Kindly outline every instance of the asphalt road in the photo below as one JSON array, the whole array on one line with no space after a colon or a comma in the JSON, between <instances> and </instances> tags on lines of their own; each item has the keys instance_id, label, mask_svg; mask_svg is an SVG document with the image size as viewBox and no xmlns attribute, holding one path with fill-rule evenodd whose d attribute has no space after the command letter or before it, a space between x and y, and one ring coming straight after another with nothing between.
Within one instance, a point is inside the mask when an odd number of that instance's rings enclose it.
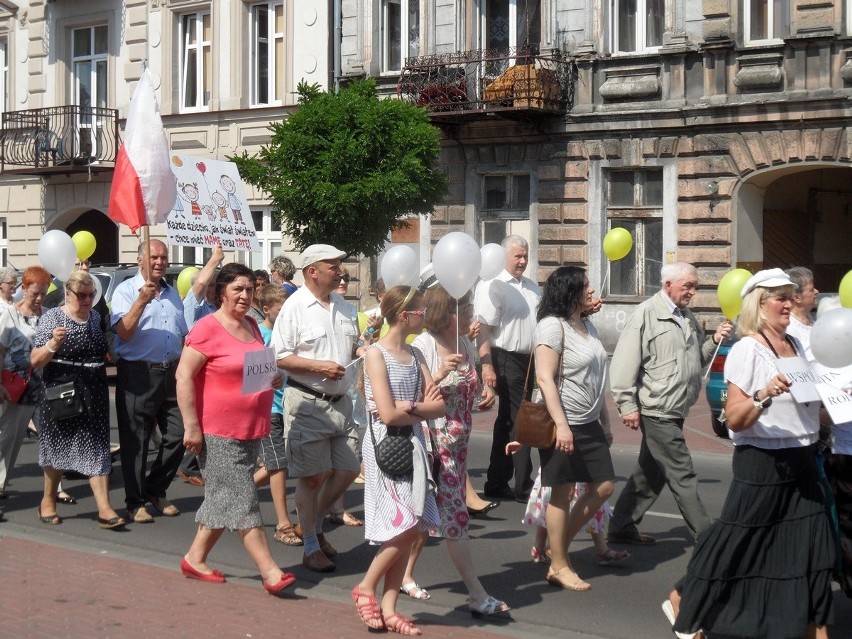
<instances>
[{"instance_id":1,"label":"asphalt road","mask_svg":"<svg viewBox=\"0 0 852 639\"><path fill-rule=\"evenodd\" d=\"M594 586L590 593L563 592L545 584L546 565L529 561L534 531L520 524L525 505L506 501L486 519L474 519L471 525L472 547L485 589L513 606L513 621L498 624L477 622L473 626L514 637L544 637L657 639L672 636L659 604L685 569L692 549L686 528L667 490L643 523L642 530L656 536L660 542L652 548L628 548L634 555L620 567L599 568L589 536L582 532L572 547L572 560L578 572ZM31 438L25 442L10 487L11 497L3 502L8 520L0 525L0 536L22 537L56 546L121 557L173 569L178 579L178 562L193 537L195 526L193 514L202 501L202 491L177 480L168 496L184 513L176 518L157 517L155 524L130 526L124 533L98 530L94 502L85 482L66 482L66 487L80 502L75 506L58 505L65 522L56 528L40 525L35 514L41 491L41 476L37 461L37 441ZM301 549L273 543L273 552L283 567L296 571L299 595L349 603L348 592L368 566L373 550L363 541L363 528L327 527L328 537L340 552L335 573L321 576L301 568ZM416 571L417 581L433 594L429 602L403 602L402 610L419 618L457 618L470 626L464 588L441 542L431 541L422 555ZM695 453L695 464L701 480L701 493L712 517L719 513L729 482L730 458L727 454ZM256 578L256 572L235 534L225 534L210 557L211 564L236 577ZM482 486L490 436L480 429L473 433L470 458L471 473L475 486ZM832 638L852 636L852 602L836 591L836 618ZM612 450L618 476L616 494L620 491L638 452L634 446L616 444ZM361 488L353 485L347 493L347 505L356 515L361 513ZM119 467L115 464L112 493L114 506L123 504ZM261 492L264 521L275 522L267 489Z\"/></svg>"}]
</instances>

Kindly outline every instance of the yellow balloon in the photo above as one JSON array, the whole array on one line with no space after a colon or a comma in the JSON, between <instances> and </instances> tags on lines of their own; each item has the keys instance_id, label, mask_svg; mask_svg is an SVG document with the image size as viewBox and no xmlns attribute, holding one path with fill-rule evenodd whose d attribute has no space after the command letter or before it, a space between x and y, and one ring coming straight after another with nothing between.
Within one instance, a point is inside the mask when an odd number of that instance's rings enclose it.
<instances>
[{"instance_id":1,"label":"yellow balloon","mask_svg":"<svg viewBox=\"0 0 852 639\"><path fill-rule=\"evenodd\" d=\"M358 312L357 315L358 329L359 335L362 335L366 329L368 319L365 313L361 312Z\"/></svg>"},{"instance_id":2,"label":"yellow balloon","mask_svg":"<svg viewBox=\"0 0 852 639\"><path fill-rule=\"evenodd\" d=\"M56 290L56 284L53 282L51 282L47 290L47 292L48 294Z\"/></svg>"},{"instance_id":3,"label":"yellow balloon","mask_svg":"<svg viewBox=\"0 0 852 639\"><path fill-rule=\"evenodd\" d=\"M723 315L729 320L735 319L740 313L742 306L742 302L741 291L746 282L752 277L752 273L745 269L733 269L723 276L717 288L717 296Z\"/></svg>"},{"instance_id":4,"label":"yellow balloon","mask_svg":"<svg viewBox=\"0 0 852 639\"><path fill-rule=\"evenodd\" d=\"M839 288L839 297L842 306L846 308L852 308L852 269L842 278Z\"/></svg>"},{"instance_id":5,"label":"yellow balloon","mask_svg":"<svg viewBox=\"0 0 852 639\"><path fill-rule=\"evenodd\" d=\"M87 231L78 231L71 238L76 248L77 258L80 260L87 260L95 252L96 246L96 240L93 234Z\"/></svg>"},{"instance_id":6,"label":"yellow balloon","mask_svg":"<svg viewBox=\"0 0 852 639\"><path fill-rule=\"evenodd\" d=\"M603 250L609 260L614 261L620 260L629 254L633 245L633 239L630 233L625 228L618 227L610 230L605 236L603 242Z\"/></svg>"},{"instance_id":7,"label":"yellow balloon","mask_svg":"<svg viewBox=\"0 0 852 639\"><path fill-rule=\"evenodd\" d=\"M195 274L199 272L198 268L190 266L185 268L179 273L176 284L179 294L183 299L188 294L192 286L192 279Z\"/></svg>"}]
</instances>

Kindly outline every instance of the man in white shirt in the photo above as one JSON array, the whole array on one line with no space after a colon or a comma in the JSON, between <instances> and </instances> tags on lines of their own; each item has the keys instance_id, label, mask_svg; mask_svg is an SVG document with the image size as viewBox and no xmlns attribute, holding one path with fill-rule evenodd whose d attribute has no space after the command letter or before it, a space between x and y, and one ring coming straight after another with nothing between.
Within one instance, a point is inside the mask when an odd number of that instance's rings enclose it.
<instances>
[{"instance_id":1,"label":"man in white shirt","mask_svg":"<svg viewBox=\"0 0 852 639\"><path fill-rule=\"evenodd\" d=\"M478 284L475 296L475 314L480 323L480 331L477 341L482 368L483 383L496 389L499 400L498 413L494 424L491 454L484 491L485 497L512 499L525 502L532 487L532 466L529 447L524 447L512 456L505 455L505 446L512 438L514 423L523 395L525 378L531 363L536 322L536 311L541 295L539 285L522 275L528 266L528 243L522 236L510 235L503 240L502 245L506 253L506 267L495 279ZM526 398L530 397L536 374L532 365ZM514 471L514 490L508 485Z\"/></svg>"},{"instance_id":2,"label":"man in white shirt","mask_svg":"<svg viewBox=\"0 0 852 639\"><path fill-rule=\"evenodd\" d=\"M341 259L347 254L330 245L316 244L305 249L300 258L305 284L288 298L274 324L272 340L279 366L289 373L284 404L285 433L287 437L288 475L298 479L295 500L304 541L304 565L315 572L329 572L336 568L331 558L338 553L324 538L321 527L324 516L359 473L359 461L348 439L355 437L352 402L346 392L355 379L356 366L349 366L355 354L358 333L356 309L335 292L342 278Z\"/></svg>"}]
</instances>

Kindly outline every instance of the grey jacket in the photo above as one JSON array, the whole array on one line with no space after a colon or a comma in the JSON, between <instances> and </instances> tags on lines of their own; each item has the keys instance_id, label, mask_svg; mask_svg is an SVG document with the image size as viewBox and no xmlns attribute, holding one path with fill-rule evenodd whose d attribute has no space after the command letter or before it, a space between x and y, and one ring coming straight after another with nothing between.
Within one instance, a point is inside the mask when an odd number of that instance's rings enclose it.
<instances>
[{"instance_id":1,"label":"grey jacket","mask_svg":"<svg viewBox=\"0 0 852 639\"><path fill-rule=\"evenodd\" d=\"M610 368L610 386L620 414L624 416L636 411L645 415L678 419L685 418L700 394L702 368L716 350L711 338L707 337L691 311L682 310L687 322L687 332L683 331L664 300L665 292L661 291L637 307L621 334L614 352Z\"/></svg>"}]
</instances>

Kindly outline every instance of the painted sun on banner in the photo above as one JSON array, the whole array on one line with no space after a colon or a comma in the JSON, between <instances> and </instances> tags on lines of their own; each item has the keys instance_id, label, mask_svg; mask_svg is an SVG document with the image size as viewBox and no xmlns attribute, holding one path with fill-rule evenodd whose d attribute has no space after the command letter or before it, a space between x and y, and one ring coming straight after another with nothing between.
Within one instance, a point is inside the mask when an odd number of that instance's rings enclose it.
<instances>
[{"instance_id":1,"label":"painted sun on banner","mask_svg":"<svg viewBox=\"0 0 852 639\"><path fill-rule=\"evenodd\" d=\"M253 219L236 165L230 162L173 154L171 158L171 167L177 182L177 195L173 210L169 213L166 223L170 243L189 246L214 246L220 242L224 250L260 251L260 247L256 235Z\"/></svg>"}]
</instances>

